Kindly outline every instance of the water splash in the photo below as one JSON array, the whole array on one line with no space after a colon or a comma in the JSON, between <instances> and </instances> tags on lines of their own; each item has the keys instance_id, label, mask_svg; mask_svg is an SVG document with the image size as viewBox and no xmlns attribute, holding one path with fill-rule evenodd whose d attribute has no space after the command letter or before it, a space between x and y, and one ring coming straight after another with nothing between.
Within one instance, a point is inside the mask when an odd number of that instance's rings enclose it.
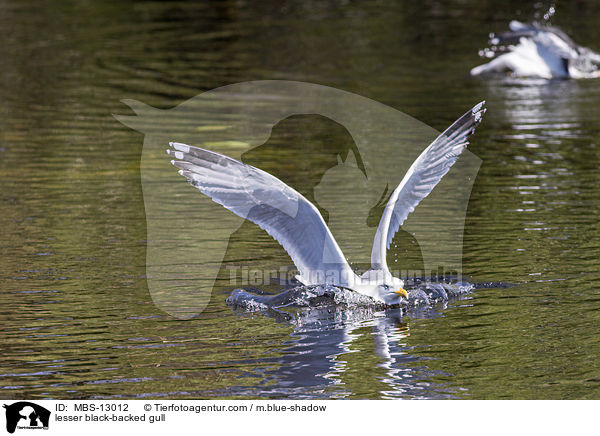
<instances>
[{"instance_id":1,"label":"water splash","mask_svg":"<svg viewBox=\"0 0 600 436\"><path fill-rule=\"evenodd\" d=\"M288 307L302 308L307 307L334 307L339 309L352 308L367 308L375 310L384 310L390 308L401 308L425 306L431 306L470 293L476 286L466 282L449 283L441 282L432 282L416 280L407 287L408 298L401 300L400 304L390 305L349 289L328 285L306 286L298 286L275 295L263 295L252 293L245 289L235 289L225 302L235 308L251 312Z\"/></svg>"},{"instance_id":2,"label":"water splash","mask_svg":"<svg viewBox=\"0 0 600 436\"><path fill-rule=\"evenodd\" d=\"M541 20L549 25L551 18L556 14L556 8L554 3L551 3L545 11L544 13L539 10L545 10L541 8L545 5L542 3L537 3L533 6L538 10L534 14L535 20L537 21Z\"/></svg>"}]
</instances>

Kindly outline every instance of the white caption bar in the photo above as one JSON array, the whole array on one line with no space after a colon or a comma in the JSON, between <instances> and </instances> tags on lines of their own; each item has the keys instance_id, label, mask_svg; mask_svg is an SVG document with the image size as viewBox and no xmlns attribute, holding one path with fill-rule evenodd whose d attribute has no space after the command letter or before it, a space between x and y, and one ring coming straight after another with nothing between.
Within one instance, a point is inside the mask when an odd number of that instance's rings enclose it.
<instances>
[{"instance_id":1,"label":"white caption bar","mask_svg":"<svg viewBox=\"0 0 600 436\"><path fill-rule=\"evenodd\" d=\"M225 401L219 400L143 400L113 401L3 400L4 410L2 421L3 431L20 436L126 434L132 432L143 435L188 434L222 434L299 435L332 433L339 434L382 435L387 433L418 434L502 435L511 434L583 434L591 428L597 428L596 413L599 401L406 401L400 400L354 401L328 400L324 401L264 400Z\"/></svg>"}]
</instances>

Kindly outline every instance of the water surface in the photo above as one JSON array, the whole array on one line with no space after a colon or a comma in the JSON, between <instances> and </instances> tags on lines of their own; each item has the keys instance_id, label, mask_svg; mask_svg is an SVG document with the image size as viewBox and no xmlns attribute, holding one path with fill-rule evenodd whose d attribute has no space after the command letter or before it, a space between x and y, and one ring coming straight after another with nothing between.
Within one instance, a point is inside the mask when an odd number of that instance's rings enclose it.
<instances>
[{"instance_id":1,"label":"water surface","mask_svg":"<svg viewBox=\"0 0 600 436\"><path fill-rule=\"evenodd\" d=\"M42 4L10 1L0 5L0 98L0 264L1 320L0 396L4 398L409 398L598 398L600 394L599 286L600 212L600 81L475 80L467 76L490 32L504 29L511 18L529 19L534 13L517 1L491 6L471 0L443 4L427 0L420 2L263 2L251 5L236 1L202 2L122 2ZM469 149L483 161L469 201L463 251L463 273L474 281L501 281L518 285L510 288L486 289L420 315L399 317L397 313L384 313L323 328L294 326L260 314L236 314L224 301L232 289L226 280L218 282L207 308L193 320L174 319L152 303L145 272L147 234L139 165L144 136L118 123L111 114L132 114L120 99L136 99L166 110L202 92L231 83L259 79L282 79L312 82L353 92L387 104L441 130L478 101L486 99L489 110ZM302 192L336 148L348 145L348 133L330 120L308 115L286 119L273 134L270 146L245 156L245 161L272 172ZM262 266L290 264L286 254L266 233L247 222L230 238L226 260ZM578 42L600 51L599 5L591 0L558 5L554 21ZM395 258L418 268L419 256L406 235Z\"/></svg>"}]
</instances>

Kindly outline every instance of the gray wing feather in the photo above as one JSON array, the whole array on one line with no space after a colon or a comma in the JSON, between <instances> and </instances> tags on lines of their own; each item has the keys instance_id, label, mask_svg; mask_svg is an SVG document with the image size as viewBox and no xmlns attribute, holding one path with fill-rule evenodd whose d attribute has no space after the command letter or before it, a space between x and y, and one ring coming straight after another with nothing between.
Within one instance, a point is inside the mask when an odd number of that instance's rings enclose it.
<instances>
[{"instance_id":1,"label":"gray wing feather","mask_svg":"<svg viewBox=\"0 0 600 436\"><path fill-rule=\"evenodd\" d=\"M179 173L188 179L190 183L213 200L239 216L254 222L279 242L288 253L301 275L300 279L306 285L323 284L325 271L337 270L340 275L353 273L338 245L316 207L300 194L280 180L266 172L215 152L179 143L170 143L170 149L166 151L175 159L171 162L180 169ZM333 284L344 285L337 278ZM330 276L335 279L335 273Z\"/></svg>"},{"instance_id":2,"label":"gray wing feather","mask_svg":"<svg viewBox=\"0 0 600 436\"><path fill-rule=\"evenodd\" d=\"M481 102L461 117L431 143L414 162L401 182L392 194L386 206L378 227L373 246L371 260L373 269L379 269L388 271L386 255L394 236L409 215L415 208L434 188L455 162L468 144L468 138L479 124L486 109L482 107L486 102Z\"/></svg>"},{"instance_id":3,"label":"gray wing feather","mask_svg":"<svg viewBox=\"0 0 600 436\"><path fill-rule=\"evenodd\" d=\"M580 47L567 35L560 29L556 27L534 23L529 24L523 23L513 20L509 25L511 31L502 33L497 36L498 40L504 42L510 39L517 43L521 36L530 38L536 43L553 52L557 55L566 59L571 59L576 57Z\"/></svg>"}]
</instances>

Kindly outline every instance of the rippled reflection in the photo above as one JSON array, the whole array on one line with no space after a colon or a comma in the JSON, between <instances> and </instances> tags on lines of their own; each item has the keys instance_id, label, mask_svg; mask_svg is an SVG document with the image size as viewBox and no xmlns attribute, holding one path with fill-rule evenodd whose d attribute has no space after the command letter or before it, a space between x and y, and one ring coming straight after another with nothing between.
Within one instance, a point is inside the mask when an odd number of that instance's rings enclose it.
<instances>
[{"instance_id":1,"label":"rippled reflection","mask_svg":"<svg viewBox=\"0 0 600 436\"><path fill-rule=\"evenodd\" d=\"M408 345L407 339L410 335L410 323L403 319L402 314L398 309L375 313L367 309L353 309L341 310L330 307L319 309L314 308L297 314L293 321L294 329L290 336L290 344L283 349L284 355L277 358L273 369L266 369L264 382L248 391L240 387L232 387L233 392L239 389L245 394L273 397L292 395L297 398L344 398L348 397L373 398L452 398L461 389L442 383L431 383L431 377L442 372L428 369L426 359L412 353L412 347ZM441 315L437 310L431 308L424 310L411 312L411 316L431 319Z\"/></svg>"}]
</instances>

